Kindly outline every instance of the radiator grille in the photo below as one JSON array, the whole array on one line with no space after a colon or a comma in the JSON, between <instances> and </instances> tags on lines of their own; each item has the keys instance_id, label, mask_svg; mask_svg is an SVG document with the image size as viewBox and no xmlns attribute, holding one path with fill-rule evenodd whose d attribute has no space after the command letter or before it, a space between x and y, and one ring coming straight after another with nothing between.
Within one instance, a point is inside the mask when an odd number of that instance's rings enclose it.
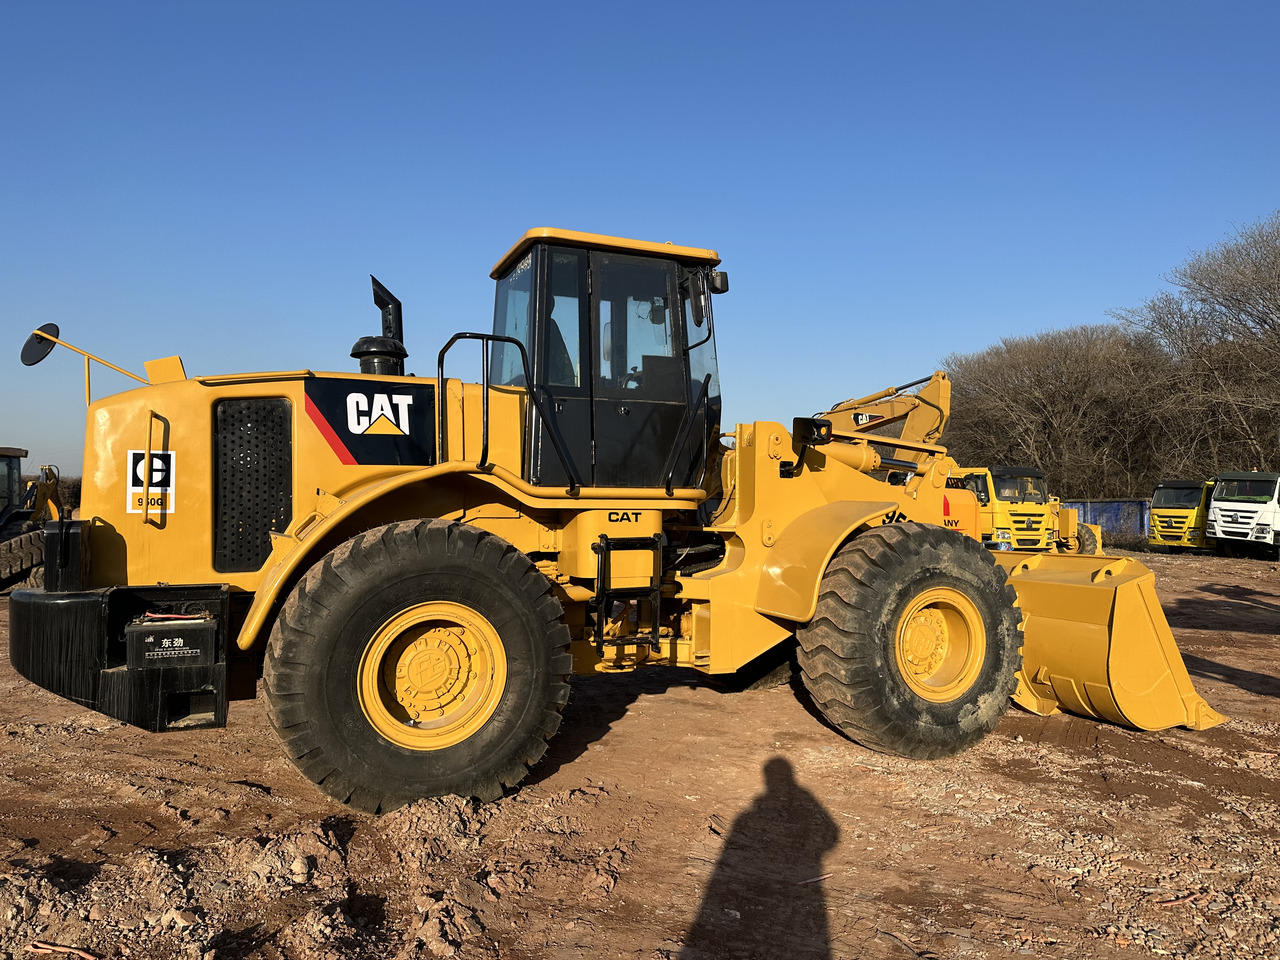
<instances>
[{"instance_id":1,"label":"radiator grille","mask_svg":"<svg viewBox=\"0 0 1280 960\"><path fill-rule=\"evenodd\" d=\"M214 569L220 572L242 572L259 570L271 553L270 532L284 532L292 516L292 452L291 403L284 398L252 398L220 401L215 407Z\"/></svg>"}]
</instances>

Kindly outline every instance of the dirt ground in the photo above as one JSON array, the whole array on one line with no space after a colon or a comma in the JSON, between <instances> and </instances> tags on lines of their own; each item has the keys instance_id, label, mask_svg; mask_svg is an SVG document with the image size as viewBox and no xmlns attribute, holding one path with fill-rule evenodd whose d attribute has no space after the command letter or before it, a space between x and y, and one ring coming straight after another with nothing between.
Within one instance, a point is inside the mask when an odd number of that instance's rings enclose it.
<instances>
[{"instance_id":1,"label":"dirt ground","mask_svg":"<svg viewBox=\"0 0 1280 960\"><path fill-rule=\"evenodd\" d=\"M435 958L706 960L713 958L888 958L1280 956L1280 580L1276 564L1256 560L1145 555L1197 689L1231 721L1213 730L1140 733L1069 716L1040 718L1013 708L992 736L962 756L939 762L904 761L871 753L825 727L792 687L736 693L682 672L577 680L561 733L522 790L494 804L426 800L379 819L353 813L323 797L281 756L260 701L234 704L227 730L148 735L70 704L19 679L3 657L0 682L0 958L20 957L35 939L78 947L105 958ZM7 650L7 611L0 614L0 648Z\"/></svg>"}]
</instances>

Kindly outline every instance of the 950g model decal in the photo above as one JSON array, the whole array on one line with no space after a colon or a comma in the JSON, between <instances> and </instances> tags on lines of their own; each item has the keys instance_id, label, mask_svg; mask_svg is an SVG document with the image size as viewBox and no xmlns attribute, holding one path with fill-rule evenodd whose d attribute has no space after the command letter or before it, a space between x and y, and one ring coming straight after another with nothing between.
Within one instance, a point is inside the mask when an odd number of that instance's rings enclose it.
<instances>
[{"instance_id":1,"label":"950g model decal","mask_svg":"<svg viewBox=\"0 0 1280 960\"><path fill-rule=\"evenodd\" d=\"M433 385L415 385L333 378L315 378L305 382L306 413L342 463L354 465L389 464L427 466L436 463L435 412L435 389Z\"/></svg>"},{"instance_id":2,"label":"950g model decal","mask_svg":"<svg viewBox=\"0 0 1280 960\"><path fill-rule=\"evenodd\" d=\"M126 511L130 513L171 514L175 512L175 453L171 451L151 451L149 469L144 466L147 459L147 452L143 450L128 450L128 486Z\"/></svg>"}]
</instances>

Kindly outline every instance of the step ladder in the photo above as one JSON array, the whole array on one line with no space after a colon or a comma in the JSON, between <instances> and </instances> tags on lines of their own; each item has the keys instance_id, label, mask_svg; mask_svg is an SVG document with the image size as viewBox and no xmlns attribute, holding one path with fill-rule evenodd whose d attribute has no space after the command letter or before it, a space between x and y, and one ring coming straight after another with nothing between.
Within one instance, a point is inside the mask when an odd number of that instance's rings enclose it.
<instances>
[{"instance_id":1,"label":"step ladder","mask_svg":"<svg viewBox=\"0 0 1280 960\"><path fill-rule=\"evenodd\" d=\"M596 655L604 657L604 646L647 642L655 653L659 650L659 626L661 609L662 537L661 533L648 537L610 537L602 533L592 547L598 558L596 593L588 602L588 608L594 616L594 636ZM604 627L614 601L631 599L648 600L651 613L650 629L647 639L639 632L622 640L612 641L604 638ZM611 558L614 553L648 551L653 555L653 569L650 585L630 588L610 588L611 576Z\"/></svg>"}]
</instances>

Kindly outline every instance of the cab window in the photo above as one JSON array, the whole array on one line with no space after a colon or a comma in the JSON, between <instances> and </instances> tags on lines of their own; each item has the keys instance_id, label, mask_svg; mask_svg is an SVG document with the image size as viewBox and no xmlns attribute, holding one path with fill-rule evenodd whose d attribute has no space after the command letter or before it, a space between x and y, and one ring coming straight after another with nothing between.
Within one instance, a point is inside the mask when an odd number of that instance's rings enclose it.
<instances>
[{"instance_id":1,"label":"cab window","mask_svg":"<svg viewBox=\"0 0 1280 960\"><path fill-rule=\"evenodd\" d=\"M493 331L495 335L510 337L522 342L532 362L530 347L536 250L531 250L502 278L497 282ZM491 383L500 386L525 386L525 378L520 351L509 343L494 343L491 364Z\"/></svg>"},{"instance_id":2,"label":"cab window","mask_svg":"<svg viewBox=\"0 0 1280 960\"><path fill-rule=\"evenodd\" d=\"M674 308L675 264L621 255L592 254L592 276L596 302L595 339L598 345L596 395L603 397L683 400L686 391L683 354L677 342L676 312Z\"/></svg>"},{"instance_id":3,"label":"cab window","mask_svg":"<svg viewBox=\"0 0 1280 960\"><path fill-rule=\"evenodd\" d=\"M584 385L582 370L582 345L586 314L586 257L582 251L552 248L549 255L549 287L547 336L546 341L546 372L545 381L548 385L562 387L580 387Z\"/></svg>"},{"instance_id":4,"label":"cab window","mask_svg":"<svg viewBox=\"0 0 1280 960\"><path fill-rule=\"evenodd\" d=\"M946 486L953 489L965 489L973 492L980 504L985 505L989 503L990 495L985 475L979 474L970 474L962 477L952 477L947 479Z\"/></svg>"}]
</instances>

